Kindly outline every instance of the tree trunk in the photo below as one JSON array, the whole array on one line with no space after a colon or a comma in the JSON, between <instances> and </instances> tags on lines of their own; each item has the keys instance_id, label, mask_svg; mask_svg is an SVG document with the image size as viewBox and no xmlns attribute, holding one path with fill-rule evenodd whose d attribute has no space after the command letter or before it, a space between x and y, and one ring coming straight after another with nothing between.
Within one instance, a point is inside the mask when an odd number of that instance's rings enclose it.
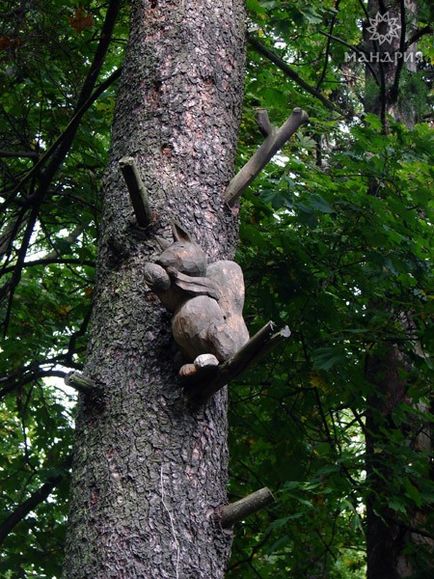
<instances>
[{"instance_id":1,"label":"tree trunk","mask_svg":"<svg viewBox=\"0 0 434 579\"><path fill-rule=\"evenodd\" d=\"M408 439L416 437L415 447L428 444L427 425L413 424L395 425L392 414L402 404L413 404L407 395L406 374L411 370L411 365L402 345L386 341L377 345L377 351L366 358L366 377L373 387L373 392L369 398L366 416L366 468L370 494L367 500L367 524L366 529L367 551L367 579L399 579L412 576L416 571L432 573L432 569L418 569L412 560L408 547L411 542L417 549L419 544L432 549L432 544L420 534L411 532L411 526L400 520L396 512L388 506L388 494L387 483L397 470L394 456L386 450L394 433L404 433ZM404 49L404 43L414 32L414 21L417 9L416 2L409 0L403 2L396 0L386 2L368 0L368 14L373 19L377 13L387 14L399 24L399 34L389 42L381 44L371 40L365 30L366 46L370 52L379 55L380 63L374 61L371 65L379 82L379 87L367 91L371 96L365 101L365 110L380 115L384 132L388 133L387 114L411 128L417 120L415 112L411 105L411 98L404 99L399 93L399 82L403 67L412 72L416 71L416 44ZM393 312L399 318L410 342L413 331L411 316L408 312ZM414 527L423 527L424 516L420 511L413 514ZM376 310L392 310L389 302L378 302L370 305ZM379 195L377 183L371 182L370 190L371 195ZM373 87L373 77L368 69L366 73L367 84ZM400 52L406 52L407 61L394 56ZM428 412L428 408L420 410ZM413 58L408 58L410 52Z\"/></svg>"},{"instance_id":2,"label":"tree trunk","mask_svg":"<svg viewBox=\"0 0 434 579\"><path fill-rule=\"evenodd\" d=\"M92 327L85 374L104 388L103 402L95 404L81 396L77 420L69 524L64 571L65 578L141 577L146 578L218 578L224 575L232 538L231 532L220 528L213 518L214 510L226 502L227 466L227 396L225 388L199 409L192 409L183 395L172 360L175 352L170 331L170 317L144 283L144 265L161 251L155 235L170 238L170 220L181 222L213 260L232 257L237 236L236 218L221 200L232 173L242 99L244 52L244 14L242 1L136 0L132 1L131 30L114 121L110 159L104 184L104 198ZM118 163L123 156L134 156L150 199L154 222L145 235L134 227L133 211Z\"/></svg>"},{"instance_id":3,"label":"tree trunk","mask_svg":"<svg viewBox=\"0 0 434 579\"><path fill-rule=\"evenodd\" d=\"M366 536L367 558L367 579L398 579L402 577L397 566L405 545L405 531L397 521L396 513L387 506L387 487L388 473L395 472L393 456L383 451L388 445L388 435L394 427L391 415L396 406L404 401L405 384L400 377L403 359L396 347L391 347L382 354L369 356L366 362L366 376L376 390L368 399L368 408L366 414L366 450L367 480L370 486L370 493L367 500L367 521ZM378 495L377 499L377 489L382 489Z\"/></svg>"}]
</instances>

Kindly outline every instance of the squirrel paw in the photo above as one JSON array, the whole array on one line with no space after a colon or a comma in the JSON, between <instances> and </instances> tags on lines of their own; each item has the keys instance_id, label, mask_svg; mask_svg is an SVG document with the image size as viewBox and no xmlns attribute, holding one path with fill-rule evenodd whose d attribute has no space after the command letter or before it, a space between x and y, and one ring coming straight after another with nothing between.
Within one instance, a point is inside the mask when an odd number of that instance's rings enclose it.
<instances>
[{"instance_id":1,"label":"squirrel paw","mask_svg":"<svg viewBox=\"0 0 434 579\"><path fill-rule=\"evenodd\" d=\"M219 365L219 362L217 358L212 354L200 354L202 355L197 356L194 361L194 365L196 369L200 369L206 367Z\"/></svg>"},{"instance_id":2,"label":"squirrel paw","mask_svg":"<svg viewBox=\"0 0 434 579\"><path fill-rule=\"evenodd\" d=\"M182 378L186 378L193 375L197 373L197 369L194 364L184 364L179 370L178 375Z\"/></svg>"},{"instance_id":3,"label":"squirrel paw","mask_svg":"<svg viewBox=\"0 0 434 579\"><path fill-rule=\"evenodd\" d=\"M203 354L196 357L193 364L190 363L182 365L179 371L179 376L183 378L187 378L194 375L200 371L205 368L217 366L219 363L218 359L212 354Z\"/></svg>"}]
</instances>

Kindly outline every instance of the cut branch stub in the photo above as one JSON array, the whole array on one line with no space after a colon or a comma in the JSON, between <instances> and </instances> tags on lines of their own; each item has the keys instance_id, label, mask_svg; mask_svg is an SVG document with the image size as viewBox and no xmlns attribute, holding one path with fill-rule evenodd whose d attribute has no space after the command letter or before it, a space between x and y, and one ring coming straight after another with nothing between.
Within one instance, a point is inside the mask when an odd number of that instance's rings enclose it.
<instances>
[{"instance_id":1,"label":"cut branch stub","mask_svg":"<svg viewBox=\"0 0 434 579\"><path fill-rule=\"evenodd\" d=\"M236 523L242 520L246 517L263 508L270 504L275 500L273 495L268 487L265 487L233 503L227 505L219 509L218 515L220 519L221 526L224 528L232 527Z\"/></svg>"},{"instance_id":2,"label":"cut branch stub","mask_svg":"<svg viewBox=\"0 0 434 579\"><path fill-rule=\"evenodd\" d=\"M282 147L296 131L299 127L308 121L308 114L299 108L295 108L290 116L280 128L273 128L268 118L268 113L262 109L257 112L257 121L260 129L266 138L262 144L254 154L234 177L230 182L224 194L224 199L228 205L232 206L236 202L247 187L271 159Z\"/></svg>"},{"instance_id":3,"label":"cut branch stub","mask_svg":"<svg viewBox=\"0 0 434 579\"><path fill-rule=\"evenodd\" d=\"M230 358L218 366L213 365L200 368L196 368L196 372L181 377L183 380L186 392L191 398L197 402L205 401L209 397L257 362L265 355L286 339L290 337L291 333L287 326L275 333L275 324L270 321L260 330L241 348Z\"/></svg>"},{"instance_id":4,"label":"cut branch stub","mask_svg":"<svg viewBox=\"0 0 434 579\"><path fill-rule=\"evenodd\" d=\"M72 372L66 376L64 380L65 384L86 395L94 395L100 392L100 388L95 384L95 382L78 372Z\"/></svg>"},{"instance_id":5,"label":"cut branch stub","mask_svg":"<svg viewBox=\"0 0 434 579\"><path fill-rule=\"evenodd\" d=\"M141 178L135 160L131 157L123 157L119 162L119 166L126 182L132 204L138 225L143 228L148 227L152 221L152 214L149 203L148 194Z\"/></svg>"}]
</instances>

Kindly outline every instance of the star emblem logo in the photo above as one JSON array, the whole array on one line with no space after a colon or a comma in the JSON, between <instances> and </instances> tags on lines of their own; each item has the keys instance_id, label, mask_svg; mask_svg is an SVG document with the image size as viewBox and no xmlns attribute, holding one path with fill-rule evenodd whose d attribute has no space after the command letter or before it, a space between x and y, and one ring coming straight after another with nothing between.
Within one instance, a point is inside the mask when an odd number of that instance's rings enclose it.
<instances>
[{"instance_id":1,"label":"star emblem logo","mask_svg":"<svg viewBox=\"0 0 434 579\"><path fill-rule=\"evenodd\" d=\"M370 40L374 41L378 41L380 45L386 42L390 44L394 38L399 39L399 31L401 28L397 17L391 16L389 11L383 14L377 12L374 18L369 18L370 26L366 28L370 35Z\"/></svg>"}]
</instances>

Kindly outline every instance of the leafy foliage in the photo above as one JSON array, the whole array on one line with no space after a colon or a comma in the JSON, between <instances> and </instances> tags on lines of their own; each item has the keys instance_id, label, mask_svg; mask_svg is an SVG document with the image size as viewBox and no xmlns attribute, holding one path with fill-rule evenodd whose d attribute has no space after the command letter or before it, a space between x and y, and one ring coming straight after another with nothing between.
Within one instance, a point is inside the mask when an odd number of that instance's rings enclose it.
<instances>
[{"instance_id":1,"label":"leafy foliage","mask_svg":"<svg viewBox=\"0 0 434 579\"><path fill-rule=\"evenodd\" d=\"M52 0L41 2L3 2L0 33L1 91L0 123L1 225L0 253L2 258L1 313L3 340L0 349L1 474L0 517L2 522L48 481L61 475L51 495L16 526L6 539L0 560L0 576L5 577L54 577L60 574L67 505L68 477L72 439L74 395L64 389L62 377L69 370L81 367L85 350L94 275L95 241L98 223L100 179L106 162L114 100L112 85L87 109L68 148L66 158L49 181L44 182L43 171L47 171L68 136L68 128L76 115L81 92L99 41L99 37L107 10L105 3L93 1L77 7L76 3ZM107 55L98 73L98 82L104 82L120 63L127 33L126 14L121 14ZM26 228L31 221L32 199L42 187L43 201L34 220L29 243L25 246ZM26 265L16 268L24 252Z\"/></svg>"},{"instance_id":2,"label":"leafy foliage","mask_svg":"<svg viewBox=\"0 0 434 579\"><path fill-rule=\"evenodd\" d=\"M345 62L345 52L360 43L364 4L353 0L315 3L248 0L249 34L279 58L277 66L250 42L238 164L242 165L262 140L254 121L255 107L267 108L274 124L283 122L294 105L308 110L310 121L252 184L242 202L239 258L247 279L246 319L252 332L270 319L289 325L293 333L289 344L231 388L231 496L235 499L267 484L277 497L272 509L253 516L238 526L228 577L363 577L365 572L365 522L367 498L388 507L402 524L414 527L414 510L424 510L423 530L432 528L433 485L429 478L428 449L417 448L409 426L433 422L425 410L431 395L429 352L432 348L432 240L433 136L427 121L428 60L421 62L417 75L402 73L400 98L404 101L411 85L418 122L411 130L390 118L387 133L377 117L363 113L363 99L366 93L364 64ZM6 577L59 577L61 563L73 421L73 396L62 387L60 377L83 364L92 290L101 175L106 161L114 99L112 83L86 110L64 158L47 184L43 175L60 146L50 147L62 137L75 114L106 15L106 5L95 0L81 3L49 1L32 3L5 2L0 41L2 106L0 110L0 169L2 177L2 312L5 335L0 352L1 475L0 518L2 522L47 481L59 478L50 497L28 513L5 539L0 574ZM365 375L366 356L384 351L389 343L398 343L412 364L402 370L407 389L407 400L395 407L378 439L378 456L386 457L388 469L381 488L372 488L365 472L366 408L375 388ZM102 83L119 67L127 34L126 13L121 11L105 58L97 74ZM33 195L42 185L46 188L23 254ZM429 5L421 4L420 27L426 25ZM411 334L403 324L401 312L411 312ZM428 55L428 44L423 36L418 47Z\"/></svg>"}]
</instances>

